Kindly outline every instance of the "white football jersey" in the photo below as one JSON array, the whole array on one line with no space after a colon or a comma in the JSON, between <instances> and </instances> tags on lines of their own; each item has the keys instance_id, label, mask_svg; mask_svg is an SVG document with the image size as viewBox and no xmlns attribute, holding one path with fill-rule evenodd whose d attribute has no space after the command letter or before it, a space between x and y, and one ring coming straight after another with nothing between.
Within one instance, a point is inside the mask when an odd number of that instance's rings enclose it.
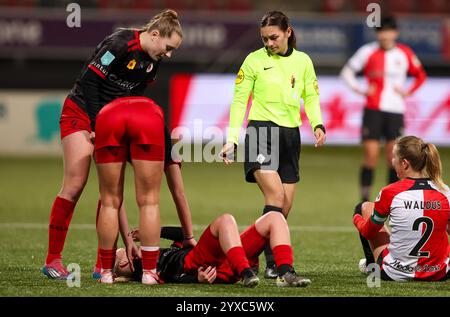
<instances>
[{"instance_id":1,"label":"white football jersey","mask_svg":"<svg viewBox=\"0 0 450 317\"><path fill-rule=\"evenodd\" d=\"M405 104L402 95L397 92L395 88L404 89L408 74L414 76L418 79L411 89L411 93L421 85L425 79L426 75L418 58L408 46L402 44L398 44L393 48L389 50L382 50L377 42L372 42L361 47L349 60L346 66L355 73L362 71L368 82L368 85L373 87L374 91L372 95L367 96L367 101L366 108L394 113L404 113L405 109Z\"/></svg>"},{"instance_id":2,"label":"white football jersey","mask_svg":"<svg viewBox=\"0 0 450 317\"><path fill-rule=\"evenodd\" d=\"M445 191L440 190L430 179L416 179L408 178L389 185L382 189L376 200L372 220L381 224L389 215L390 219L391 233L389 246L383 253L382 269L394 280L409 280L413 279L424 280L438 280L444 277L449 270L449 246L447 228L450 212L450 192L447 187Z\"/></svg>"}]
</instances>

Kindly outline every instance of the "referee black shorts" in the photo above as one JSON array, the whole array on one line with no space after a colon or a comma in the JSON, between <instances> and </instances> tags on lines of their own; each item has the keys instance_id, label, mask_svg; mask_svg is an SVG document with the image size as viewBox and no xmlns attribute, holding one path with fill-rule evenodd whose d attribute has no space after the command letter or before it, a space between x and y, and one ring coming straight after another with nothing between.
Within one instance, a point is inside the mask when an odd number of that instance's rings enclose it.
<instances>
[{"instance_id":1,"label":"referee black shorts","mask_svg":"<svg viewBox=\"0 0 450 317\"><path fill-rule=\"evenodd\" d=\"M245 177L247 182L255 183L254 171L261 169L277 171L281 179L282 183L297 183L299 180L299 165L301 141L299 127L294 128L282 127L270 121L250 121L246 129L245 146L245 156L244 167Z\"/></svg>"},{"instance_id":2,"label":"referee black shorts","mask_svg":"<svg viewBox=\"0 0 450 317\"><path fill-rule=\"evenodd\" d=\"M365 108L364 111L363 118L361 136L362 134L362 141L369 140L377 140L379 141L383 139L386 141L390 141L394 140L402 135L404 131L404 118L403 114L393 113L370 109Z\"/></svg>"}]
</instances>

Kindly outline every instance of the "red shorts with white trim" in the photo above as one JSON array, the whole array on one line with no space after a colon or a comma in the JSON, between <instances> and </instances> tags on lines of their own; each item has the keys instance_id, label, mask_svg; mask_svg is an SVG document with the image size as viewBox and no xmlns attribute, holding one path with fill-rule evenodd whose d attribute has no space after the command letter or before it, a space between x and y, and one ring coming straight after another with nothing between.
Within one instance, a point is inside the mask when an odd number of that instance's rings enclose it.
<instances>
[{"instance_id":1,"label":"red shorts with white trim","mask_svg":"<svg viewBox=\"0 0 450 317\"><path fill-rule=\"evenodd\" d=\"M154 161L164 161L164 150L165 146L164 131L164 118L161 108L154 103L151 99L143 97L128 97L117 99L103 107L97 116L96 122L95 152L94 156L97 163L125 162L128 156L132 159Z\"/></svg>"},{"instance_id":2,"label":"red shorts with white trim","mask_svg":"<svg viewBox=\"0 0 450 317\"><path fill-rule=\"evenodd\" d=\"M84 130L90 133L91 131L90 119L83 109L70 99L66 97L63 107L60 119L60 134L61 140L65 137L73 133Z\"/></svg>"}]
</instances>

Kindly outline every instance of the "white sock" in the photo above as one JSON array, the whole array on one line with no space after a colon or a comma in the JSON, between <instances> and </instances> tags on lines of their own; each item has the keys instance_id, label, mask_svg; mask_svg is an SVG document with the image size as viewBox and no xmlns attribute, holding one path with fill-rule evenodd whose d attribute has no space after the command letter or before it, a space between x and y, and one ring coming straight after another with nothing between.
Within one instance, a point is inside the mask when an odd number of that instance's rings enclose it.
<instances>
[{"instance_id":1,"label":"white sock","mask_svg":"<svg viewBox=\"0 0 450 317\"><path fill-rule=\"evenodd\" d=\"M159 250L159 246L141 246L141 250L149 252L153 251L157 251Z\"/></svg>"}]
</instances>

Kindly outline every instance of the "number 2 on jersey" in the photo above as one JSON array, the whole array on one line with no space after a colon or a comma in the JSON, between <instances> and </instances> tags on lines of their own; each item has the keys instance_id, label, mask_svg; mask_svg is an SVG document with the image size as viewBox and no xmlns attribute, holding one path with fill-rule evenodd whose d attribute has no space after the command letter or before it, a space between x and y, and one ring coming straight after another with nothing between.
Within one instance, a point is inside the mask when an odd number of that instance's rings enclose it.
<instances>
[{"instance_id":1,"label":"number 2 on jersey","mask_svg":"<svg viewBox=\"0 0 450 317\"><path fill-rule=\"evenodd\" d=\"M412 229L414 231L418 231L421 223L425 223L426 227L425 231L419 241L409 254L410 256L419 257L426 257L428 258L430 256L429 251L422 251L421 249L428 240L431 235L433 231L434 224L432 219L428 217L419 217L414 221Z\"/></svg>"}]
</instances>

